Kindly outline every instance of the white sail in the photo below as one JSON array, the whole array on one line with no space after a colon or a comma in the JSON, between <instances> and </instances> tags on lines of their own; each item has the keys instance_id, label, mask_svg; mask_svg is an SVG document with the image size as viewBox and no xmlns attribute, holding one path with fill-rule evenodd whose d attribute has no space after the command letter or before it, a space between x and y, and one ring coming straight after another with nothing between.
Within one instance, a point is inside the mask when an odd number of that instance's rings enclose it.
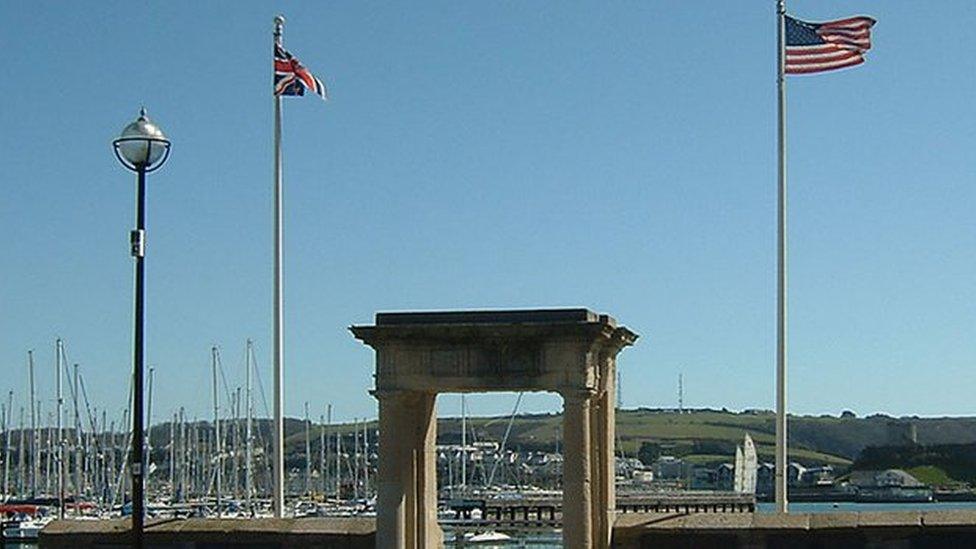
<instances>
[{"instance_id":1,"label":"white sail","mask_svg":"<svg viewBox=\"0 0 976 549\"><path fill-rule=\"evenodd\" d=\"M734 467L734 472L733 491L738 492L743 492L744 474L744 467L743 452L741 447L737 445L736 449Z\"/></svg>"},{"instance_id":2,"label":"white sail","mask_svg":"<svg viewBox=\"0 0 976 549\"><path fill-rule=\"evenodd\" d=\"M744 440L743 449L743 480L741 492L752 494L756 492L757 469L758 463L755 445L750 436L746 434Z\"/></svg>"}]
</instances>

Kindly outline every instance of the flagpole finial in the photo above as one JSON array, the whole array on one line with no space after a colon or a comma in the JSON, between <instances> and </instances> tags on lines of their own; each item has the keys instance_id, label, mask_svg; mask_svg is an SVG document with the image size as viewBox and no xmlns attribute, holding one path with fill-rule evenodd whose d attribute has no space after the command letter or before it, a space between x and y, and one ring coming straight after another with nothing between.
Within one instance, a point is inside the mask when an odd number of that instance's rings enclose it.
<instances>
[{"instance_id":1,"label":"flagpole finial","mask_svg":"<svg viewBox=\"0 0 976 549\"><path fill-rule=\"evenodd\" d=\"M280 42L283 29L283 26L285 22L285 16L279 14L274 17L274 35L276 43L280 45Z\"/></svg>"}]
</instances>

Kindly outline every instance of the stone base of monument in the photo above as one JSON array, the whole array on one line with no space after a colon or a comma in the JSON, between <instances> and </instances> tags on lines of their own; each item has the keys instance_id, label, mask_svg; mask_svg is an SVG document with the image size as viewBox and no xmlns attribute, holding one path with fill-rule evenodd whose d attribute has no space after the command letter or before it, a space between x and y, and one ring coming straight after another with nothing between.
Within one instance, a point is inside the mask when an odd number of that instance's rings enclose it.
<instances>
[{"instance_id":1,"label":"stone base of monument","mask_svg":"<svg viewBox=\"0 0 976 549\"><path fill-rule=\"evenodd\" d=\"M184 549L223 548L284 549L299 548L330 549L334 548L371 549L375 547L375 520L371 518L312 518L290 519L261 518L257 519L177 519L148 521L145 530L145 544L148 549ZM52 522L41 531L39 542L40 548L101 549L131 547L131 521L127 519L88 521L65 520Z\"/></svg>"},{"instance_id":2,"label":"stone base of monument","mask_svg":"<svg viewBox=\"0 0 976 549\"><path fill-rule=\"evenodd\" d=\"M959 549L976 546L976 511L960 511L797 513L785 515L761 513L699 513L691 514L655 513L618 515L614 526L612 547L622 549L654 548L659 549L729 549L740 548L759 549L774 548L805 549L836 548Z\"/></svg>"}]
</instances>

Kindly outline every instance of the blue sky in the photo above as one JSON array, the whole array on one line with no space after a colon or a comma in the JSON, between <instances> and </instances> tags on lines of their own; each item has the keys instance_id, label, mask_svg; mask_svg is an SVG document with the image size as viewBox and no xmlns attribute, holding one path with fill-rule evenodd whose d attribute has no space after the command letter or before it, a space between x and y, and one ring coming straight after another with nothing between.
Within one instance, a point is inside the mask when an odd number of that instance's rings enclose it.
<instances>
[{"instance_id":1,"label":"blue sky","mask_svg":"<svg viewBox=\"0 0 976 549\"><path fill-rule=\"evenodd\" d=\"M253 338L270 389L272 176L271 21L276 12L286 14L285 45L328 83L333 101L291 97L285 105L287 413L298 416L307 399L316 415L331 401L340 419L376 415L370 395L373 354L345 330L383 310L584 306L611 314L643 337L620 356L625 406L675 406L677 374L684 373L687 405L736 408L773 407L775 323L775 2L700 2L205 2L1 3L4 79L0 80L0 147L4 168L0 199L0 390L14 390L23 405L27 349L35 349L45 408L53 406L53 339L64 337L70 361L80 363L95 405L120 415L131 367L132 267L127 241L134 213L134 176L117 164L109 144L143 104L175 143L170 161L149 180L147 361L156 367L156 420L183 404L191 415L209 415L209 348L218 344L231 385L243 384L243 340ZM798 413L972 414L976 349L976 272L974 67L976 3L941 1L939 11L915 1L796 1L788 6L798 18L821 20L862 13L877 17L873 49L861 68L789 80L790 242L790 405ZM505 413L515 403L512 394L470 398L474 413ZM535 394L522 409L557 411L559 398ZM458 413L456 396L438 400L442 415Z\"/></svg>"}]
</instances>

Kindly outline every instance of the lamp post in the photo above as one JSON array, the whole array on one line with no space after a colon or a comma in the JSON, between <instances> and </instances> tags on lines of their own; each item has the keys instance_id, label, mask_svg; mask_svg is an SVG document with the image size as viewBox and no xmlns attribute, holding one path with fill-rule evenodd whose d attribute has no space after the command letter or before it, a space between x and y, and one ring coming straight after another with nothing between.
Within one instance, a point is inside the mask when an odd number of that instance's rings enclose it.
<instances>
[{"instance_id":1,"label":"lamp post","mask_svg":"<svg viewBox=\"0 0 976 549\"><path fill-rule=\"evenodd\" d=\"M143 108L138 119L126 126L113 144L116 157L126 168L137 173L137 195L136 228L130 234L131 253L135 260L134 349L133 353L132 456L130 465L132 492L132 517L133 545L137 548L143 548L144 506L144 450L145 446L143 401L144 397L144 291L145 265L145 214L146 174L160 168L168 158L170 150L170 142L159 128L147 116L145 108Z\"/></svg>"}]
</instances>

